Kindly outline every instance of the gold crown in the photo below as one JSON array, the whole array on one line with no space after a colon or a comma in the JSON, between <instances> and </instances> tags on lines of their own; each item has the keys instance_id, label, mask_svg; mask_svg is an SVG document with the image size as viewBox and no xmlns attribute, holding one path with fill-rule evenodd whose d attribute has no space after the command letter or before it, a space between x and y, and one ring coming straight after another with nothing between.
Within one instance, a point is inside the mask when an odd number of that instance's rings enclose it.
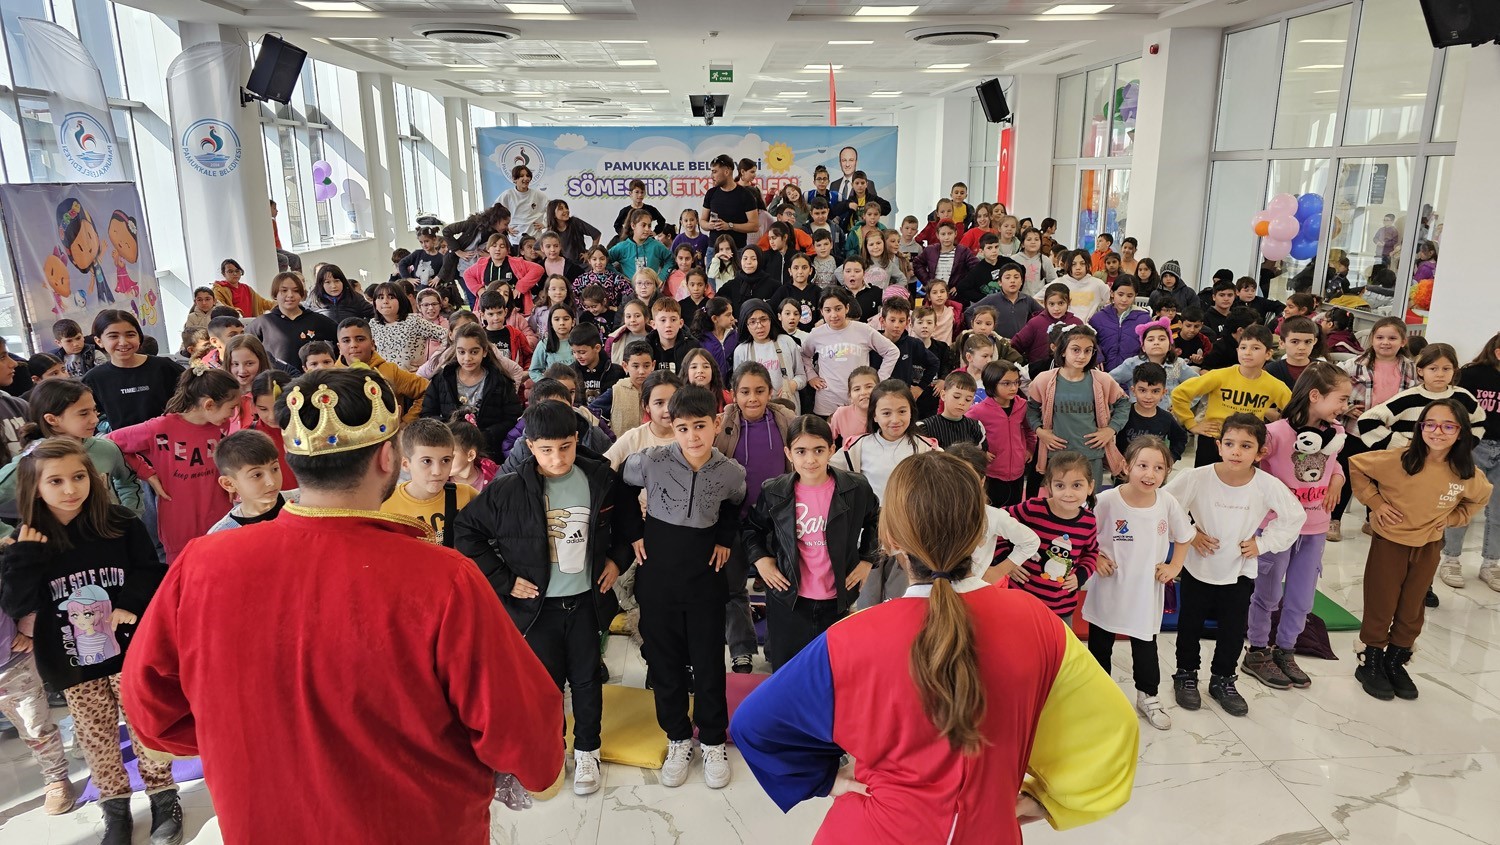
<instances>
[{"instance_id":1,"label":"gold crown","mask_svg":"<svg viewBox=\"0 0 1500 845\"><path fill-rule=\"evenodd\" d=\"M371 401L371 416L365 424L353 427L343 422L335 411L338 401L338 394L322 383L312 394L311 400L319 410L318 426L309 431L303 423L300 412L306 401L299 385L287 390L286 404L291 413L284 440L287 453L310 457L339 453L378 444L394 436L399 428L398 410L387 407L380 386L367 375L361 392Z\"/></svg>"}]
</instances>

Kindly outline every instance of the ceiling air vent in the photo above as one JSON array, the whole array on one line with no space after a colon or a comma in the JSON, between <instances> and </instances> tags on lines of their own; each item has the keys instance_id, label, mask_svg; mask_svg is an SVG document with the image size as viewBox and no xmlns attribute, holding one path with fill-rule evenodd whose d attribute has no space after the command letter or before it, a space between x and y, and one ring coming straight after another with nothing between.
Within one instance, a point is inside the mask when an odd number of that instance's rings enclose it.
<instances>
[{"instance_id":1,"label":"ceiling air vent","mask_svg":"<svg viewBox=\"0 0 1500 845\"><path fill-rule=\"evenodd\" d=\"M1039 63L1039 66L1043 66L1050 65L1078 57L1081 54L1075 53L1071 53L1065 55L1053 58Z\"/></svg>"},{"instance_id":2,"label":"ceiling air vent","mask_svg":"<svg viewBox=\"0 0 1500 845\"><path fill-rule=\"evenodd\" d=\"M598 113L588 115L588 118L594 120L619 120L625 116L618 114Z\"/></svg>"},{"instance_id":3,"label":"ceiling air vent","mask_svg":"<svg viewBox=\"0 0 1500 845\"><path fill-rule=\"evenodd\" d=\"M503 44L520 36L519 30L494 25L478 23L426 23L413 26L413 33L442 43L458 45L492 45Z\"/></svg>"},{"instance_id":4,"label":"ceiling air vent","mask_svg":"<svg viewBox=\"0 0 1500 845\"><path fill-rule=\"evenodd\" d=\"M608 104L609 100L604 98L590 97L569 97L559 101L561 105L573 107L588 108L602 106Z\"/></svg>"},{"instance_id":5,"label":"ceiling air vent","mask_svg":"<svg viewBox=\"0 0 1500 845\"><path fill-rule=\"evenodd\" d=\"M922 44L946 47L959 47L983 44L1000 37L1009 30L1005 27L964 25L950 25L925 27L909 30L905 33L909 39Z\"/></svg>"},{"instance_id":6,"label":"ceiling air vent","mask_svg":"<svg viewBox=\"0 0 1500 845\"><path fill-rule=\"evenodd\" d=\"M554 53L517 53L513 55L516 59L528 62L558 62L562 61L562 57L558 54Z\"/></svg>"}]
</instances>

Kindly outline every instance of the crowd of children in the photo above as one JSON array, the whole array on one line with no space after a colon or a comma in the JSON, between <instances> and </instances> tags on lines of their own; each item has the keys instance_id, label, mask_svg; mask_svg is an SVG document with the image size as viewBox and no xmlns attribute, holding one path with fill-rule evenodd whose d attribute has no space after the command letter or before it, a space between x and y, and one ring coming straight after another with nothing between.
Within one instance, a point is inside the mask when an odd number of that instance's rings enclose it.
<instances>
[{"instance_id":1,"label":"crowd of children","mask_svg":"<svg viewBox=\"0 0 1500 845\"><path fill-rule=\"evenodd\" d=\"M765 210L777 217L758 246L706 230L690 210L672 228L634 190L608 246L560 200L528 198L527 235L515 248L498 227L461 280L444 270L449 246L428 229L392 279L362 293L332 264L314 268L312 307L336 329L273 356L256 337L258 321L294 318L237 291L200 290L175 360L148 353L140 323L128 311L102 311L89 330L64 319L23 414L28 423L0 476L0 502L17 526L0 563L0 636L17 644L0 668L0 706L31 745L47 781L47 812L70 809L73 798L42 683L65 696L101 792L109 831L128 830L128 791L114 734L122 653L165 568L193 537L273 518L297 495L274 409L290 376L330 367L366 367L388 381L402 404L402 478L384 506L473 558L558 686L572 688L575 793L600 789L601 639L622 607L636 624L666 746L662 783L684 784L697 742L708 787L729 782L724 646L733 672L754 671L756 612L766 618L765 657L776 671L851 611L904 595L907 575L883 549L877 526L891 473L914 455L948 450L974 468L989 502L974 575L1036 597L1057 617L1086 621L1088 650L1108 670L1116 637L1130 640L1137 710L1152 728L1169 729L1156 645L1168 589L1179 598L1174 699L1182 710L1199 708L1200 641L1207 619L1218 622L1207 691L1229 715L1246 715L1238 671L1278 690L1311 685L1292 653L1312 605L1326 543L1342 540L1339 519L1352 496L1371 511L1359 682L1375 698L1417 697L1406 665L1436 578L1461 587L1463 528L1484 510L1482 581L1500 591L1500 507L1485 507L1500 470L1500 426L1487 425L1500 398L1500 334L1468 365L1443 342L1413 352L1402 321L1380 320L1362 347L1339 314L1322 315L1306 293L1275 304L1227 272L1199 295L1174 262L1116 253L1102 234L1093 253L1055 244L1052 221L1024 226L1000 204L969 205L959 184L922 229L914 216L887 232L889 206L857 171L840 198L821 169L807 194L789 185ZM181 836L171 771L140 757L153 811L153 843ZM1197 435L1193 468L1172 471L1191 443ZM300 276L277 288L300 303ZM766 595L763 611L751 607L752 580Z\"/></svg>"}]
</instances>

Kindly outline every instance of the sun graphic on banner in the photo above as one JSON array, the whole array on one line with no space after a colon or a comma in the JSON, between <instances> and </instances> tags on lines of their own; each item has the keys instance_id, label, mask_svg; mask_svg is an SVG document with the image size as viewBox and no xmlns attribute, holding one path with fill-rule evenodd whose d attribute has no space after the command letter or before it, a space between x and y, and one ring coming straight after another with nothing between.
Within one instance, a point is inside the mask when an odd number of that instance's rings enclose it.
<instances>
[{"instance_id":1,"label":"sun graphic on banner","mask_svg":"<svg viewBox=\"0 0 1500 845\"><path fill-rule=\"evenodd\" d=\"M771 172L779 174L786 173L790 168L794 160L794 152L786 143L778 142L768 146L765 156L767 166Z\"/></svg>"}]
</instances>

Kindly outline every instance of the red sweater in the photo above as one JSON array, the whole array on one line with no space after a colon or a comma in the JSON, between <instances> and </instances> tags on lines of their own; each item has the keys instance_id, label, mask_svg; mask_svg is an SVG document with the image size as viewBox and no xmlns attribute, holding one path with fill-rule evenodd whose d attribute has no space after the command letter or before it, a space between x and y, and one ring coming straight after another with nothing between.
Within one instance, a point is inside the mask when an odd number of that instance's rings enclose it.
<instances>
[{"instance_id":1,"label":"red sweater","mask_svg":"<svg viewBox=\"0 0 1500 845\"><path fill-rule=\"evenodd\" d=\"M159 536L170 564L190 539L204 535L233 505L226 491L220 486L213 451L223 434L218 427L207 424L192 424L178 414L168 413L139 424L110 432L105 436L121 448L130 467L144 480L156 475L170 500L164 499L159 503Z\"/></svg>"},{"instance_id":2,"label":"red sweater","mask_svg":"<svg viewBox=\"0 0 1500 845\"><path fill-rule=\"evenodd\" d=\"M309 842L487 844L494 772L510 772L530 791L543 791L556 780L564 758L562 697L472 560L425 540L420 526L372 514L315 517L289 504L275 520L195 539L169 571L136 632L122 675L122 696L142 745L174 754L201 756L225 843ZM296 788L289 788L288 766L296 769Z\"/></svg>"}]
</instances>

